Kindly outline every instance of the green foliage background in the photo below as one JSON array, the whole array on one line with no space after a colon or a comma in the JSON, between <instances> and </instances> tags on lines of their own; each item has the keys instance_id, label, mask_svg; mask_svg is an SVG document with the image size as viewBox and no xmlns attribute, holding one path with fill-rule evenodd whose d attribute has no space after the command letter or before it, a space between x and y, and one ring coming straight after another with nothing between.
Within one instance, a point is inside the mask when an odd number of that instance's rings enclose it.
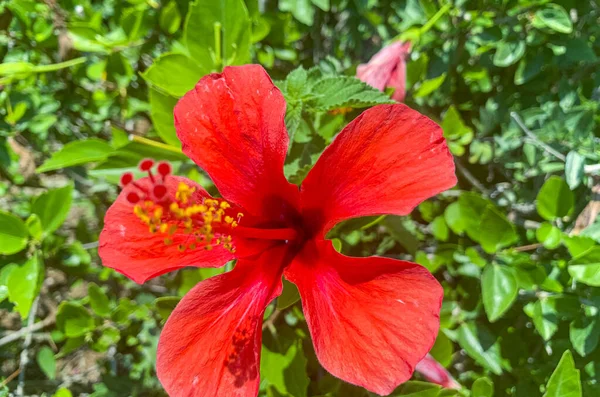
<instances>
[{"instance_id":1,"label":"green foliage background","mask_svg":"<svg viewBox=\"0 0 600 397\"><path fill-rule=\"evenodd\" d=\"M441 331L432 353L465 388L449 392L417 379L399 388L393 395L428 396L600 396L600 223L595 222L600 206L599 192L600 6L596 1L548 0L266 0L162 0L4 0L0 2L0 308L0 396L21 395L164 396L154 372L156 346L161 326L180 297L199 281L224 269L185 269L139 286L100 264L96 251L103 216L118 192L117 179L145 157L172 161L178 173L197 180L214 193L210 180L182 154L174 131L172 109L178 98L203 75L227 65L254 62L264 65L287 97L288 107L286 122L293 141L285 171L289 179L298 184L335 134L364 108L390 99L352 78L356 68L392 39L412 40L413 48L408 64L408 104L441 123L456 160L459 186L420 205L411 216L358 219L341 224L330 234L338 248L348 255L363 256L375 254L418 261L436 275L445 288ZM366 392L327 375L316 360L295 290L287 282L282 296L266 312L260 396L367 396ZM334 111L341 108L353 108L348 114Z\"/></svg>"}]
</instances>

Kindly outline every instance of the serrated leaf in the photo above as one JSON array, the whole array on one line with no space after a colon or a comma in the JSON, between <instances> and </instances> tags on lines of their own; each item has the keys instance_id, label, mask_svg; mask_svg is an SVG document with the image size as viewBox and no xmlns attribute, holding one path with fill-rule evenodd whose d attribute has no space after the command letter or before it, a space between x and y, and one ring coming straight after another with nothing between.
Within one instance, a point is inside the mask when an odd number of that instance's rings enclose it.
<instances>
[{"instance_id":1,"label":"serrated leaf","mask_svg":"<svg viewBox=\"0 0 600 397\"><path fill-rule=\"evenodd\" d=\"M313 111L328 111L340 108L361 108L368 107L380 104L394 103L390 98L381 92L371 87L354 77L341 76L335 77L327 77L320 80L311 87L310 92L315 98L306 102L308 108Z\"/></svg>"},{"instance_id":2,"label":"serrated leaf","mask_svg":"<svg viewBox=\"0 0 600 397\"><path fill-rule=\"evenodd\" d=\"M166 53L158 57L154 62L141 76L153 87L163 93L177 98L182 96L194 87L201 77L210 72L211 68L198 63L197 58L192 59L183 54L177 53Z\"/></svg>"}]
</instances>

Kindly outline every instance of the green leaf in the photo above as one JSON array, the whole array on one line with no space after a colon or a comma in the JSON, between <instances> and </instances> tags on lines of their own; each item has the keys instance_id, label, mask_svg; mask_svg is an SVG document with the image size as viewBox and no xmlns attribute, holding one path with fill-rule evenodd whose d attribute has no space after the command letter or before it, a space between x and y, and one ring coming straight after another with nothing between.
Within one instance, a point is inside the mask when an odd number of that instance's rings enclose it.
<instances>
[{"instance_id":1,"label":"green leaf","mask_svg":"<svg viewBox=\"0 0 600 397\"><path fill-rule=\"evenodd\" d=\"M493 65L500 67L507 67L519 61L525 53L526 47L524 41L499 41L496 51L493 58Z\"/></svg>"},{"instance_id":2,"label":"green leaf","mask_svg":"<svg viewBox=\"0 0 600 397\"><path fill-rule=\"evenodd\" d=\"M289 12L299 21L308 26L312 26L314 22L314 17L315 11L314 7L311 3L311 0L279 0L279 10L285 12Z\"/></svg>"},{"instance_id":3,"label":"green leaf","mask_svg":"<svg viewBox=\"0 0 600 397\"><path fill-rule=\"evenodd\" d=\"M36 356L36 360L39 366L42 371L49 379L54 380L56 377L56 361L52 349L44 345L38 352Z\"/></svg>"},{"instance_id":4,"label":"green leaf","mask_svg":"<svg viewBox=\"0 0 600 397\"><path fill-rule=\"evenodd\" d=\"M390 396L398 396L423 397L436 397L440 394L441 387L437 384L419 381L409 381L403 384Z\"/></svg>"},{"instance_id":5,"label":"green leaf","mask_svg":"<svg viewBox=\"0 0 600 397\"><path fill-rule=\"evenodd\" d=\"M260 368L261 376L277 389L279 393L291 395L295 397L307 397L307 388L310 381L306 373L307 360L302 349L302 343L299 341L290 346L285 354L273 352L263 346L262 350Z\"/></svg>"},{"instance_id":6,"label":"green leaf","mask_svg":"<svg viewBox=\"0 0 600 397\"><path fill-rule=\"evenodd\" d=\"M12 270L7 278L8 297L10 301L16 305L16 309L23 318L27 318L34 300L39 291L39 282L41 275L41 267L37 256L33 256L24 264Z\"/></svg>"},{"instance_id":7,"label":"green leaf","mask_svg":"<svg viewBox=\"0 0 600 397\"><path fill-rule=\"evenodd\" d=\"M280 311L292 305L300 300L300 295L296 285L284 279L283 282L283 289L281 294L277 300L277 307Z\"/></svg>"},{"instance_id":8,"label":"green leaf","mask_svg":"<svg viewBox=\"0 0 600 397\"><path fill-rule=\"evenodd\" d=\"M572 355L573 354L567 349L563 354L560 361L551 376L546 386L546 392L543 397L582 397L582 391L580 377L580 372L576 369Z\"/></svg>"},{"instance_id":9,"label":"green leaf","mask_svg":"<svg viewBox=\"0 0 600 397\"><path fill-rule=\"evenodd\" d=\"M177 32L181 24L182 18L181 14L179 11L176 1L169 1L161 10L159 20L159 24L162 30L169 34L173 34Z\"/></svg>"},{"instance_id":10,"label":"green leaf","mask_svg":"<svg viewBox=\"0 0 600 397\"><path fill-rule=\"evenodd\" d=\"M558 329L559 315L557 308L557 304L558 300L553 297L541 298L533 305L533 322L536 329L544 340L549 340Z\"/></svg>"},{"instance_id":11,"label":"green leaf","mask_svg":"<svg viewBox=\"0 0 600 397\"><path fill-rule=\"evenodd\" d=\"M419 87L416 91L413 96L416 98L424 97L430 94L439 88L444 82L446 77L446 73L441 74L441 75L431 79L423 81Z\"/></svg>"},{"instance_id":12,"label":"green leaf","mask_svg":"<svg viewBox=\"0 0 600 397\"><path fill-rule=\"evenodd\" d=\"M585 164L585 158L578 153L574 151L570 151L566 156L565 171L565 178L568 185L571 190L575 190L579 186L583 180Z\"/></svg>"},{"instance_id":13,"label":"green leaf","mask_svg":"<svg viewBox=\"0 0 600 397\"><path fill-rule=\"evenodd\" d=\"M197 63L196 59L204 59L202 58L196 58L192 59L185 55L178 53L165 53L155 60L155 61L141 76L153 87L164 93L177 98L182 96L193 88L200 78L211 71L211 68Z\"/></svg>"},{"instance_id":14,"label":"green leaf","mask_svg":"<svg viewBox=\"0 0 600 397\"><path fill-rule=\"evenodd\" d=\"M484 270L481 281L482 289L482 298L485 311L490 322L493 322L502 317L505 312L514 304L518 294L518 283L513 270L506 266L501 266L493 264L488 264Z\"/></svg>"},{"instance_id":15,"label":"green leaf","mask_svg":"<svg viewBox=\"0 0 600 397\"><path fill-rule=\"evenodd\" d=\"M600 339L600 321L597 316L591 317L582 317L580 316L570 323L570 329L569 336L574 349L580 356L584 357L593 352L596 348Z\"/></svg>"},{"instance_id":16,"label":"green leaf","mask_svg":"<svg viewBox=\"0 0 600 397\"><path fill-rule=\"evenodd\" d=\"M78 304L70 302L62 302L58 308L56 321L58 329L62 331L68 338L75 338L86 334L94 329L94 320L91 314L85 308Z\"/></svg>"},{"instance_id":17,"label":"green leaf","mask_svg":"<svg viewBox=\"0 0 600 397\"><path fill-rule=\"evenodd\" d=\"M368 107L380 104L394 103L387 95L371 87L354 77L344 76L338 76L334 77L326 77L318 81L311 87L310 92L315 97L305 102L311 111L320 111L325 112L335 109L351 107L352 108L361 108Z\"/></svg>"},{"instance_id":18,"label":"green leaf","mask_svg":"<svg viewBox=\"0 0 600 397\"><path fill-rule=\"evenodd\" d=\"M168 296L164 297L159 297L154 301L154 305L158 313L163 320L167 320L171 313L175 308L181 299L180 297L174 296Z\"/></svg>"},{"instance_id":19,"label":"green leaf","mask_svg":"<svg viewBox=\"0 0 600 397\"><path fill-rule=\"evenodd\" d=\"M451 341L443 332L439 332L436 339L434 345L430 351L430 353L441 365L445 367L449 367L452 363L452 357L454 353L454 347Z\"/></svg>"},{"instance_id":20,"label":"green leaf","mask_svg":"<svg viewBox=\"0 0 600 397\"><path fill-rule=\"evenodd\" d=\"M25 224L21 219L14 215L6 212L0 211L0 254L5 255L10 255L21 251L27 246L28 236L28 230Z\"/></svg>"},{"instance_id":21,"label":"green leaf","mask_svg":"<svg viewBox=\"0 0 600 397\"><path fill-rule=\"evenodd\" d=\"M568 272L573 278L575 280L584 284L596 287L600 287L600 246L594 246L594 247L586 250L577 256L569 263Z\"/></svg>"},{"instance_id":22,"label":"green leaf","mask_svg":"<svg viewBox=\"0 0 600 397\"><path fill-rule=\"evenodd\" d=\"M9 274L15 269L18 268L18 264L11 263L0 268L0 302L1 302L8 297L8 291L7 282Z\"/></svg>"},{"instance_id":23,"label":"green leaf","mask_svg":"<svg viewBox=\"0 0 600 397\"><path fill-rule=\"evenodd\" d=\"M161 139L167 144L181 148L181 143L177 137L174 125L174 108L178 99L169 95L165 95L156 89L150 88L149 93L149 100L151 108L151 112L150 113L153 125Z\"/></svg>"},{"instance_id":24,"label":"green leaf","mask_svg":"<svg viewBox=\"0 0 600 397\"><path fill-rule=\"evenodd\" d=\"M493 397L494 393L494 386L493 381L486 377L481 377L476 379L472 386L471 391L471 397Z\"/></svg>"},{"instance_id":25,"label":"green leaf","mask_svg":"<svg viewBox=\"0 0 600 397\"><path fill-rule=\"evenodd\" d=\"M536 230L536 236L537 240L543 244L547 249L555 249L559 247L561 243L562 239L562 233L560 229L553 225L545 222Z\"/></svg>"},{"instance_id":26,"label":"green leaf","mask_svg":"<svg viewBox=\"0 0 600 397\"><path fill-rule=\"evenodd\" d=\"M66 388L59 388L53 396L54 397L73 397L71 392Z\"/></svg>"},{"instance_id":27,"label":"green leaf","mask_svg":"<svg viewBox=\"0 0 600 397\"><path fill-rule=\"evenodd\" d=\"M111 311L110 306L110 301L108 297L104 292L97 284L93 283L88 283L88 293L90 301L90 305L93 311L100 316L105 317L109 315Z\"/></svg>"},{"instance_id":28,"label":"green leaf","mask_svg":"<svg viewBox=\"0 0 600 397\"><path fill-rule=\"evenodd\" d=\"M484 326L471 322L461 324L457 331L457 340L460 345L467 353L471 357L480 365L497 375L501 375L503 371L501 362L500 347L498 340Z\"/></svg>"},{"instance_id":29,"label":"green leaf","mask_svg":"<svg viewBox=\"0 0 600 397\"><path fill-rule=\"evenodd\" d=\"M552 176L544 183L537 196L536 202L537 210L541 217L551 221L557 218L561 218L568 215L573 211L574 203L574 196L566 182L561 178L557 176Z\"/></svg>"},{"instance_id":30,"label":"green leaf","mask_svg":"<svg viewBox=\"0 0 600 397\"><path fill-rule=\"evenodd\" d=\"M505 247L517 241L518 237L514 226L506 217L506 216L491 206L488 206L485 210L481 219L480 228L480 234L479 241L483 249L488 253L496 253L500 248Z\"/></svg>"},{"instance_id":31,"label":"green leaf","mask_svg":"<svg viewBox=\"0 0 600 397\"><path fill-rule=\"evenodd\" d=\"M37 241L41 241L43 234L43 229L41 221L39 217L35 214L31 214L25 223L28 230L30 236Z\"/></svg>"},{"instance_id":32,"label":"green leaf","mask_svg":"<svg viewBox=\"0 0 600 397\"><path fill-rule=\"evenodd\" d=\"M40 173L93 162L103 161L112 153L113 149L107 142L97 139L87 139L89 140L71 142L67 144L59 151L52 154L51 158L45 161L41 166L36 169L36 172Z\"/></svg>"},{"instance_id":33,"label":"green leaf","mask_svg":"<svg viewBox=\"0 0 600 397\"><path fill-rule=\"evenodd\" d=\"M469 144L473 138L473 130L465 124L456 108L452 104L444 115L441 125L444 133L444 137L449 141L449 147L454 155L461 156L465 151L464 146Z\"/></svg>"},{"instance_id":34,"label":"green leaf","mask_svg":"<svg viewBox=\"0 0 600 397\"><path fill-rule=\"evenodd\" d=\"M32 212L38 216L39 218L45 235L49 235L59 228L63 224L66 219L70 209L72 201L73 185L68 185L61 188L49 190L36 198L32 204Z\"/></svg>"},{"instance_id":35,"label":"green leaf","mask_svg":"<svg viewBox=\"0 0 600 397\"><path fill-rule=\"evenodd\" d=\"M449 237L449 230L445 220L443 216L438 216L432 221L430 225L433 235L437 240L442 241L447 241Z\"/></svg>"},{"instance_id":36,"label":"green leaf","mask_svg":"<svg viewBox=\"0 0 600 397\"><path fill-rule=\"evenodd\" d=\"M546 5L545 9L538 10L535 14L535 19L534 26L536 22L557 32L567 34L571 33L573 29L572 23L566 10L560 5L551 3Z\"/></svg>"},{"instance_id":37,"label":"green leaf","mask_svg":"<svg viewBox=\"0 0 600 397\"><path fill-rule=\"evenodd\" d=\"M184 28L184 39L192 59L200 61L204 69L220 71L224 65L240 65L251 61L250 52L251 22L243 0L197 0L190 5Z\"/></svg>"}]
</instances>

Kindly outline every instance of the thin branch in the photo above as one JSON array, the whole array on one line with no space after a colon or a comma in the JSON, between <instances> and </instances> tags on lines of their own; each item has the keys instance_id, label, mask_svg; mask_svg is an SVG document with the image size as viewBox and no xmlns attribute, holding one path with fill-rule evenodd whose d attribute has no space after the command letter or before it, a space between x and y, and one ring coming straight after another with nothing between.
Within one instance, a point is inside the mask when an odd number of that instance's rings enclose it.
<instances>
[{"instance_id":1,"label":"thin branch","mask_svg":"<svg viewBox=\"0 0 600 397\"><path fill-rule=\"evenodd\" d=\"M542 244L540 243L536 243L532 244L523 246L515 247L514 246L513 250L519 252L523 252L537 249L538 248L542 247Z\"/></svg>"},{"instance_id":2,"label":"thin branch","mask_svg":"<svg viewBox=\"0 0 600 397\"><path fill-rule=\"evenodd\" d=\"M557 151L545 143L540 140L531 130L530 131L516 112L511 112L510 115L513 119L526 135L545 151L550 154L564 162L566 161L566 157L561 153Z\"/></svg>"},{"instance_id":3,"label":"thin branch","mask_svg":"<svg viewBox=\"0 0 600 397\"><path fill-rule=\"evenodd\" d=\"M32 324L15 332L11 333L4 337L0 339L0 347L22 338L24 336L30 335L54 323L55 321L55 315L51 315L41 321ZM31 314L29 318L32 318Z\"/></svg>"},{"instance_id":4,"label":"thin branch","mask_svg":"<svg viewBox=\"0 0 600 397\"><path fill-rule=\"evenodd\" d=\"M18 376L21 371L19 367L18 369L8 376L4 381L0 382L0 388L4 387L6 385L11 381L17 376Z\"/></svg>"},{"instance_id":5,"label":"thin branch","mask_svg":"<svg viewBox=\"0 0 600 397\"><path fill-rule=\"evenodd\" d=\"M487 196L489 196L489 192L483 184L464 166L457 160L455 161L456 167L465 178L478 190L482 193Z\"/></svg>"},{"instance_id":6,"label":"thin branch","mask_svg":"<svg viewBox=\"0 0 600 397\"><path fill-rule=\"evenodd\" d=\"M25 381L25 369L29 362L29 352L28 350L31 344L32 340L32 332L28 330L32 329L38 309L40 296L38 295L33 302L29 314L27 325L28 332L26 333L25 340L23 344L23 349L20 356L20 364L19 368L20 370L18 380L18 385L14 395L18 396L23 396L25 392L23 392Z\"/></svg>"},{"instance_id":7,"label":"thin branch","mask_svg":"<svg viewBox=\"0 0 600 397\"><path fill-rule=\"evenodd\" d=\"M264 330L268 328L271 329L274 327L274 323L281 313L281 311L280 310L276 308L266 321L264 322L262 326L262 330Z\"/></svg>"}]
</instances>

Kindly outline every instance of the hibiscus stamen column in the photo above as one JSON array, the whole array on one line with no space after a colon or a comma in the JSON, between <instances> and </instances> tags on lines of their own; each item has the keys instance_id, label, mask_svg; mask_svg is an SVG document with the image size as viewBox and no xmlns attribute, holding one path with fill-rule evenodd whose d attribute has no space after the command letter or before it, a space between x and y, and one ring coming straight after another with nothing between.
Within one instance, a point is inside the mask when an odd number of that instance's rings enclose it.
<instances>
[{"instance_id":1,"label":"hibiscus stamen column","mask_svg":"<svg viewBox=\"0 0 600 397\"><path fill-rule=\"evenodd\" d=\"M166 183L171 173L171 166L165 162L161 162L156 166L157 176L151 172L155 164L153 160L145 159L139 163L139 169L148 174L149 187L134 180L133 174L127 173L121 177L121 186L124 188L130 185L132 189L126 195L127 201L133 205L132 210L136 217L148 226L149 233L154 234L158 233L164 235L163 241L165 245L172 245L177 236L178 241L185 241L177 245L180 251L200 249L210 250L219 245L231 252L235 252L234 237L288 241L298 239L298 232L292 228L270 229L238 226L244 214L234 210L227 201L198 195L196 188L180 181L174 194L168 194Z\"/></svg>"}]
</instances>

